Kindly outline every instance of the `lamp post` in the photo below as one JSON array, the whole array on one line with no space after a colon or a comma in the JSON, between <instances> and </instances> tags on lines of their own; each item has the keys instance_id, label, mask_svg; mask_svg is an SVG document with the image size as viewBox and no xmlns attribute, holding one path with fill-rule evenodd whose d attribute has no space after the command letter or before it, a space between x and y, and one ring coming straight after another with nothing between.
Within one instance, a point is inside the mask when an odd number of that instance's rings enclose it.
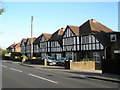
<instances>
[{"instance_id":1,"label":"lamp post","mask_svg":"<svg viewBox=\"0 0 120 90\"><path fill-rule=\"evenodd\" d=\"M31 16L31 59L32 61L33 53L33 16Z\"/></svg>"}]
</instances>

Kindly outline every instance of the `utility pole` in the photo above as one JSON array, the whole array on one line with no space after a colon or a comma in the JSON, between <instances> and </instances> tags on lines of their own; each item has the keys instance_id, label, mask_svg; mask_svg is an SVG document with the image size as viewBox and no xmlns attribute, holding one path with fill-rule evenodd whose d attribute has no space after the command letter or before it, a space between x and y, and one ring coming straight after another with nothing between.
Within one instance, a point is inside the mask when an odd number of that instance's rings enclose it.
<instances>
[{"instance_id":1,"label":"utility pole","mask_svg":"<svg viewBox=\"0 0 120 90\"><path fill-rule=\"evenodd\" d=\"M31 16L31 59L32 61L33 53L33 16Z\"/></svg>"}]
</instances>

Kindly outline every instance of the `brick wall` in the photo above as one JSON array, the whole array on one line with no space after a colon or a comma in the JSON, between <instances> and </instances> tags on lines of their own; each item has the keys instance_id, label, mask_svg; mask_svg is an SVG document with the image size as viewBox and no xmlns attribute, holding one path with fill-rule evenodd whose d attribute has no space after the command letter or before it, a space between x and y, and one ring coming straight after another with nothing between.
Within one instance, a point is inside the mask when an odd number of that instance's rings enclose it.
<instances>
[{"instance_id":1,"label":"brick wall","mask_svg":"<svg viewBox=\"0 0 120 90\"><path fill-rule=\"evenodd\" d=\"M65 67L66 69L75 70L95 70L95 62L93 61L85 61L77 62L73 62L70 60L71 61L66 61L65 63Z\"/></svg>"}]
</instances>

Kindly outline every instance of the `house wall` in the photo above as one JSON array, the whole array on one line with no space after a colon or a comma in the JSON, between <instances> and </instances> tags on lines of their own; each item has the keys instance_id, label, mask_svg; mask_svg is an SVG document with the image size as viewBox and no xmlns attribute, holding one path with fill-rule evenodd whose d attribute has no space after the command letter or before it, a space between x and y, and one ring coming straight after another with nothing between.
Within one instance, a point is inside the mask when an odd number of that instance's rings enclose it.
<instances>
[{"instance_id":1,"label":"house wall","mask_svg":"<svg viewBox=\"0 0 120 90\"><path fill-rule=\"evenodd\" d=\"M21 52L21 48L19 47L15 47L15 52Z\"/></svg>"}]
</instances>

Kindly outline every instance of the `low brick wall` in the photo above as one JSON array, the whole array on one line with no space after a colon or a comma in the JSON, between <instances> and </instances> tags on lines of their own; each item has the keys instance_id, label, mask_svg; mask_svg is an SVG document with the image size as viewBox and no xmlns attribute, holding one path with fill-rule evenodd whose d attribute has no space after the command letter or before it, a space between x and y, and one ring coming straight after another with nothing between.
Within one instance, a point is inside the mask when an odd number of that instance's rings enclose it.
<instances>
[{"instance_id":1,"label":"low brick wall","mask_svg":"<svg viewBox=\"0 0 120 90\"><path fill-rule=\"evenodd\" d=\"M66 61L65 65L66 63L65 67L66 69L75 70L95 70L95 62L93 61L85 61L77 62L73 62L70 60L71 61Z\"/></svg>"}]
</instances>

